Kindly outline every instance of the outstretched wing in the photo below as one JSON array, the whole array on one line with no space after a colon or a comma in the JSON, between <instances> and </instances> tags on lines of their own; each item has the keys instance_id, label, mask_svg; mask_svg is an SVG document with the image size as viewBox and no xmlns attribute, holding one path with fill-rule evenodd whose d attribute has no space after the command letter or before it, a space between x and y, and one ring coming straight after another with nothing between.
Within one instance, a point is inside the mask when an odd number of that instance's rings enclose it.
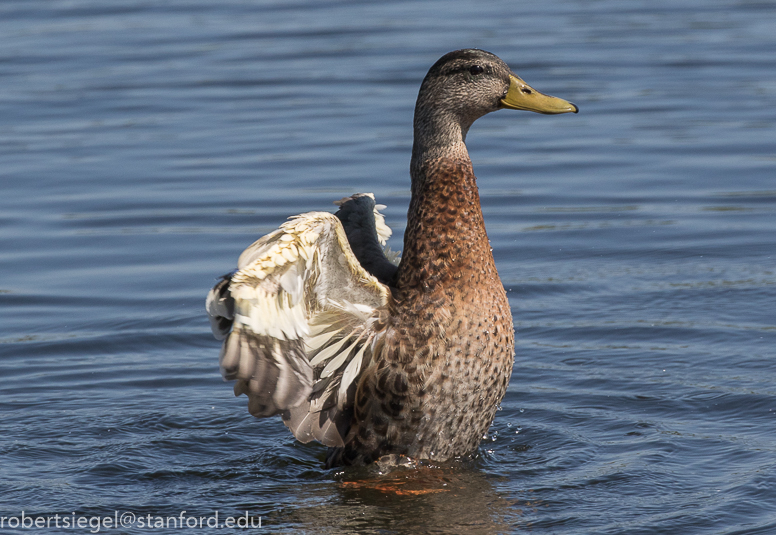
<instances>
[{"instance_id":1,"label":"outstretched wing","mask_svg":"<svg viewBox=\"0 0 776 535\"><path fill-rule=\"evenodd\" d=\"M237 271L224 277L209 293L206 305L215 337L224 340L220 358L221 371L226 380L235 380L235 395L246 394L249 399L249 411L259 418L279 413L298 439L304 442L316 439L330 446L342 446L350 424L350 408L359 372L371 356L373 312L387 303L391 290L362 266L351 250L343 225L335 215L323 212L311 212L293 218L246 249L239 258Z\"/></svg>"}]
</instances>

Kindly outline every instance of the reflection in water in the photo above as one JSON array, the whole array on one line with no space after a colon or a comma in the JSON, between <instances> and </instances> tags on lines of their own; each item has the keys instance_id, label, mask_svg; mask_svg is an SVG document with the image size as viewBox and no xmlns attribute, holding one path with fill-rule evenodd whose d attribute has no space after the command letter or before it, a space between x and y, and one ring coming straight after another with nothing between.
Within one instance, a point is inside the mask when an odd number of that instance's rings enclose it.
<instances>
[{"instance_id":1,"label":"reflection in water","mask_svg":"<svg viewBox=\"0 0 776 535\"><path fill-rule=\"evenodd\" d=\"M315 503L306 507L300 506L277 518L268 517L268 524L276 521L300 526L304 530L313 530L317 532L360 533L382 532L389 529L393 533L498 533L513 532L529 525L522 517L525 511L538 507L537 503L509 500L497 493L490 479L472 462L429 466L397 467L382 471L376 468L358 468L336 473L335 481L298 488L305 495L300 497L300 503Z\"/></svg>"}]
</instances>

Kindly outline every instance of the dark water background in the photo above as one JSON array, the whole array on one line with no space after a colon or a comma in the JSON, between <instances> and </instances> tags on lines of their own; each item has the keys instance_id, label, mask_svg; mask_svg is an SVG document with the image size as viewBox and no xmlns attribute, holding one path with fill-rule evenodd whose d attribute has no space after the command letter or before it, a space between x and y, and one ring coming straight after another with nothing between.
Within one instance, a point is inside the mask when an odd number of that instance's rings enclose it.
<instances>
[{"instance_id":1,"label":"dark water background","mask_svg":"<svg viewBox=\"0 0 776 535\"><path fill-rule=\"evenodd\" d=\"M3 0L0 11L0 516L107 515L129 511L140 515L249 515L262 518L262 533L775 534L776 523L776 3L745 0L480 2L450 0L422 2L220 1ZM511 299L517 332L517 357L509 392L477 459L459 466L379 474L322 470L323 446L296 444L280 421L256 421L217 373L218 342L212 339L203 308L205 294L216 276L231 270L241 249L297 212L334 208L330 202L356 191L373 191L384 204L399 249L409 197L408 171L413 107L420 81L430 65L448 50L476 46L500 55L533 87L578 103L580 115L552 117L503 111L477 121L468 138L498 268ZM1 533L87 533L88 529L8 529ZM143 529L136 524L112 533L181 533L178 529Z\"/></svg>"}]
</instances>

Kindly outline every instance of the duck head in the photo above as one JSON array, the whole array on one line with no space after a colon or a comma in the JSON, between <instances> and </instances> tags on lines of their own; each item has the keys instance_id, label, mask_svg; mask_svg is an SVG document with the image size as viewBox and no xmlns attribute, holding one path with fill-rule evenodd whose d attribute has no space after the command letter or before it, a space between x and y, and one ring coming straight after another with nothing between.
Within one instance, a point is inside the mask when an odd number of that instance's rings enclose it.
<instances>
[{"instance_id":1,"label":"duck head","mask_svg":"<svg viewBox=\"0 0 776 535\"><path fill-rule=\"evenodd\" d=\"M486 114L503 108L530 111L545 114L578 113L577 106L563 99L543 94L531 87L510 70L507 64L493 54L479 49L465 49L451 52L442 57L432 66L421 84L415 111L415 142L414 155L429 151L436 153L443 147L452 147L465 141L466 134L474 121Z\"/></svg>"}]
</instances>

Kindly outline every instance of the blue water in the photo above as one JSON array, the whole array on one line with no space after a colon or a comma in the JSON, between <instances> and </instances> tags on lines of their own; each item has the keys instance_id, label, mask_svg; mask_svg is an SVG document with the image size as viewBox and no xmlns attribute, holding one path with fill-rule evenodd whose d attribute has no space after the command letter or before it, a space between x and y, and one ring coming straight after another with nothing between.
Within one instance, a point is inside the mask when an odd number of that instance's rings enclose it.
<instances>
[{"instance_id":1,"label":"blue water","mask_svg":"<svg viewBox=\"0 0 776 535\"><path fill-rule=\"evenodd\" d=\"M105 517L131 512L137 520L112 533L179 533L181 529L142 527L139 517L248 516L263 525L248 533L776 534L776 3L738 0L483 2L344 2L5 0L0 12L0 518ZM395 233L390 246L400 250L409 196L408 171L414 101L425 70L446 51L474 46L497 53L534 88L575 101L581 113L554 117L503 111L478 120L467 137L497 265L509 294L517 331L516 363L507 395L476 460L442 467L391 472L323 470L325 447L296 443L279 420L255 420L218 373L219 344L210 334L203 298L216 277L231 270L243 248L294 213L334 208L331 202L355 191L374 191ZM94 528L65 528L0 526L0 533L87 533Z\"/></svg>"}]
</instances>

